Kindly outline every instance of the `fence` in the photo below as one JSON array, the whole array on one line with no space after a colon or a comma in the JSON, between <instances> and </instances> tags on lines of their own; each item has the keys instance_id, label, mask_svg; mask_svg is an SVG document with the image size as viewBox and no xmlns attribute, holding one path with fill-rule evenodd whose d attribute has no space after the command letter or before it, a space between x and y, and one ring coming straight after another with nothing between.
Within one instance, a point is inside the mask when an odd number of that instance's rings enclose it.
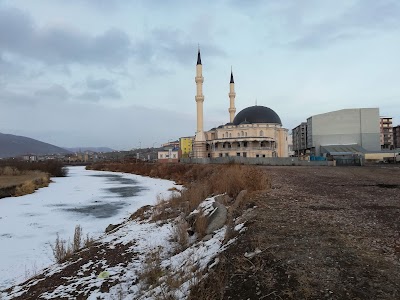
<instances>
[{"instance_id":1,"label":"fence","mask_svg":"<svg viewBox=\"0 0 400 300\"><path fill-rule=\"evenodd\" d=\"M315 161L301 160L297 157L284 157L286 158L268 157L265 158L261 157L257 158L235 157L230 157L206 158L180 158L182 163L207 164L228 164L233 163L251 165L259 165L282 166L327 166L332 164L327 161Z\"/></svg>"}]
</instances>

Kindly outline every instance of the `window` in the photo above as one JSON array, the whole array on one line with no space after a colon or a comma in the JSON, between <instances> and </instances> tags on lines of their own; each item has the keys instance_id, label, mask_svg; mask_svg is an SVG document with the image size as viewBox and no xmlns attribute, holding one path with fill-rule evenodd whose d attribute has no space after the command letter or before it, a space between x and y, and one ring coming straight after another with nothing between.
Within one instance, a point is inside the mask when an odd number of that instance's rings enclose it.
<instances>
[{"instance_id":1,"label":"window","mask_svg":"<svg viewBox=\"0 0 400 300\"><path fill-rule=\"evenodd\" d=\"M232 136L230 132L229 135L230 139Z\"/></svg>"},{"instance_id":2,"label":"window","mask_svg":"<svg viewBox=\"0 0 400 300\"><path fill-rule=\"evenodd\" d=\"M222 157L224 155L221 153L220 152L219 157Z\"/></svg>"},{"instance_id":3,"label":"window","mask_svg":"<svg viewBox=\"0 0 400 300\"><path fill-rule=\"evenodd\" d=\"M247 137L247 132L245 132L245 136Z\"/></svg>"},{"instance_id":4,"label":"window","mask_svg":"<svg viewBox=\"0 0 400 300\"><path fill-rule=\"evenodd\" d=\"M228 132L226 132L226 138L228 138Z\"/></svg>"},{"instance_id":5,"label":"window","mask_svg":"<svg viewBox=\"0 0 400 300\"><path fill-rule=\"evenodd\" d=\"M244 132L242 130L241 132L241 136L243 137L244 136Z\"/></svg>"},{"instance_id":6,"label":"window","mask_svg":"<svg viewBox=\"0 0 400 300\"><path fill-rule=\"evenodd\" d=\"M173 158L176 158L176 154L173 154Z\"/></svg>"},{"instance_id":7,"label":"window","mask_svg":"<svg viewBox=\"0 0 400 300\"><path fill-rule=\"evenodd\" d=\"M160 158L163 158L163 154L160 154Z\"/></svg>"},{"instance_id":8,"label":"window","mask_svg":"<svg viewBox=\"0 0 400 300\"><path fill-rule=\"evenodd\" d=\"M243 157L247 157L247 152L243 152Z\"/></svg>"},{"instance_id":9,"label":"window","mask_svg":"<svg viewBox=\"0 0 400 300\"><path fill-rule=\"evenodd\" d=\"M264 136L264 133L261 129L260 134L261 137Z\"/></svg>"},{"instance_id":10,"label":"window","mask_svg":"<svg viewBox=\"0 0 400 300\"><path fill-rule=\"evenodd\" d=\"M241 156L239 151L236 155L239 157Z\"/></svg>"},{"instance_id":11,"label":"window","mask_svg":"<svg viewBox=\"0 0 400 300\"><path fill-rule=\"evenodd\" d=\"M257 159L259 156L259 154L256 154Z\"/></svg>"},{"instance_id":12,"label":"window","mask_svg":"<svg viewBox=\"0 0 400 300\"><path fill-rule=\"evenodd\" d=\"M265 153L262 157L266 157Z\"/></svg>"},{"instance_id":13,"label":"window","mask_svg":"<svg viewBox=\"0 0 400 300\"><path fill-rule=\"evenodd\" d=\"M229 155L229 153L225 153L225 156L228 157Z\"/></svg>"},{"instance_id":14,"label":"window","mask_svg":"<svg viewBox=\"0 0 400 300\"><path fill-rule=\"evenodd\" d=\"M224 138L224 134L222 134L223 139Z\"/></svg>"},{"instance_id":15,"label":"window","mask_svg":"<svg viewBox=\"0 0 400 300\"><path fill-rule=\"evenodd\" d=\"M237 136L240 137L240 133L238 131Z\"/></svg>"},{"instance_id":16,"label":"window","mask_svg":"<svg viewBox=\"0 0 400 300\"><path fill-rule=\"evenodd\" d=\"M211 154L209 152L208 155L209 159L211 156Z\"/></svg>"}]
</instances>

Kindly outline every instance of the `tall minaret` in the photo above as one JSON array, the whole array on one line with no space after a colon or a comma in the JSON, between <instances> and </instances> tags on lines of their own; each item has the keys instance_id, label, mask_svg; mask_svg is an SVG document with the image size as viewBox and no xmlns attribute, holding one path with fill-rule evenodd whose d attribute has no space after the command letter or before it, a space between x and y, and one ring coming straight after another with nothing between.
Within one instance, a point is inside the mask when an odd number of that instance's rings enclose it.
<instances>
[{"instance_id":1,"label":"tall minaret","mask_svg":"<svg viewBox=\"0 0 400 300\"><path fill-rule=\"evenodd\" d=\"M204 100L203 89L203 85L204 79L202 75L202 67L200 49L199 47L198 52L197 62L196 69L196 75L195 79L197 90L196 94L195 99L197 106L197 129L196 134L195 141L205 141L205 137L203 127L203 104Z\"/></svg>"},{"instance_id":2,"label":"tall minaret","mask_svg":"<svg viewBox=\"0 0 400 300\"><path fill-rule=\"evenodd\" d=\"M230 106L228 112L229 110L230 118L230 123L232 123L234 119L236 110L235 105L235 98L236 94L234 88L234 81L232 69L231 70L230 87L229 97L230 99Z\"/></svg>"}]
</instances>

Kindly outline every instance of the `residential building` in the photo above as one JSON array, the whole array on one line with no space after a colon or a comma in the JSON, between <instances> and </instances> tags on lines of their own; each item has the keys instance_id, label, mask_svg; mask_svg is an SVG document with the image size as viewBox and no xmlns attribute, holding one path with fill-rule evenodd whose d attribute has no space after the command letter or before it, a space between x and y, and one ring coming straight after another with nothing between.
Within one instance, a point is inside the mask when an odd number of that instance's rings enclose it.
<instances>
[{"instance_id":1,"label":"residential building","mask_svg":"<svg viewBox=\"0 0 400 300\"><path fill-rule=\"evenodd\" d=\"M194 137L181 137L179 140L179 147L181 151L181 157L185 158L189 157L190 154L193 150L193 143Z\"/></svg>"},{"instance_id":2,"label":"residential building","mask_svg":"<svg viewBox=\"0 0 400 300\"><path fill-rule=\"evenodd\" d=\"M382 150L386 149L385 150L389 149L390 150L394 148L393 130L392 119L391 117L380 117L380 142L381 148Z\"/></svg>"},{"instance_id":3,"label":"residential building","mask_svg":"<svg viewBox=\"0 0 400 300\"><path fill-rule=\"evenodd\" d=\"M393 127L393 136L394 144L394 148L399 149L400 147L400 125L396 125L398 126Z\"/></svg>"},{"instance_id":4,"label":"residential building","mask_svg":"<svg viewBox=\"0 0 400 300\"><path fill-rule=\"evenodd\" d=\"M164 163L171 162L179 162L179 148L175 147L165 147L165 148L159 151L158 152L158 162Z\"/></svg>"},{"instance_id":5,"label":"residential building","mask_svg":"<svg viewBox=\"0 0 400 300\"><path fill-rule=\"evenodd\" d=\"M293 147L294 155L298 156L306 154L307 150L307 124L306 122L302 122L301 124L294 128L292 130Z\"/></svg>"}]
</instances>

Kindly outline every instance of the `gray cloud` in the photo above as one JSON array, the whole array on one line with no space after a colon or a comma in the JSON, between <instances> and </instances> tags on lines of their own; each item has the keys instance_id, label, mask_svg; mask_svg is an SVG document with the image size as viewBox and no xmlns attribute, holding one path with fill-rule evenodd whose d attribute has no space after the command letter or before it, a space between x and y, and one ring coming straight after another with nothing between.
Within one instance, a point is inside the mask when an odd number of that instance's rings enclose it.
<instances>
[{"instance_id":1,"label":"gray cloud","mask_svg":"<svg viewBox=\"0 0 400 300\"><path fill-rule=\"evenodd\" d=\"M8 51L22 56L32 58L50 64L60 64L79 63L105 65L119 65L127 61L131 53L131 43L129 38L125 32L117 29L111 29L99 35L94 36L78 31L60 27L43 29L36 26L30 16L17 9L13 8L4 7L0 9L0 52Z\"/></svg>"},{"instance_id":2,"label":"gray cloud","mask_svg":"<svg viewBox=\"0 0 400 300\"><path fill-rule=\"evenodd\" d=\"M95 79L91 77L88 77L86 80L86 84L89 89L95 89L95 90L99 89L103 89L111 87L113 87L115 83L111 80L105 79L104 78L100 79Z\"/></svg>"},{"instance_id":3,"label":"gray cloud","mask_svg":"<svg viewBox=\"0 0 400 300\"><path fill-rule=\"evenodd\" d=\"M137 59L142 63L151 63L159 61L162 63L168 63L172 61L176 61L181 64L193 63L195 55L194 52L197 47L197 42L193 40L193 37L189 36L182 31L178 30L156 29L149 34L147 39L137 43L135 53L137 55ZM225 52L213 44L209 43L202 43L201 47L208 56L213 57L222 57L226 55Z\"/></svg>"},{"instance_id":4,"label":"gray cloud","mask_svg":"<svg viewBox=\"0 0 400 300\"><path fill-rule=\"evenodd\" d=\"M298 37L289 43L290 46L305 48L310 48L329 45L340 41L367 37L372 36L383 31L391 31L400 29L400 3L396 0L382 0L378 1L370 0L359 0L356 4L340 15L334 18L328 19L326 21L306 26L297 24L293 30L298 31Z\"/></svg>"},{"instance_id":5,"label":"gray cloud","mask_svg":"<svg viewBox=\"0 0 400 300\"><path fill-rule=\"evenodd\" d=\"M63 86L56 84L55 84L51 86L50 87L38 90L34 92L34 96L39 99L41 99L53 101L64 101L69 99L71 95L70 94Z\"/></svg>"}]
</instances>

